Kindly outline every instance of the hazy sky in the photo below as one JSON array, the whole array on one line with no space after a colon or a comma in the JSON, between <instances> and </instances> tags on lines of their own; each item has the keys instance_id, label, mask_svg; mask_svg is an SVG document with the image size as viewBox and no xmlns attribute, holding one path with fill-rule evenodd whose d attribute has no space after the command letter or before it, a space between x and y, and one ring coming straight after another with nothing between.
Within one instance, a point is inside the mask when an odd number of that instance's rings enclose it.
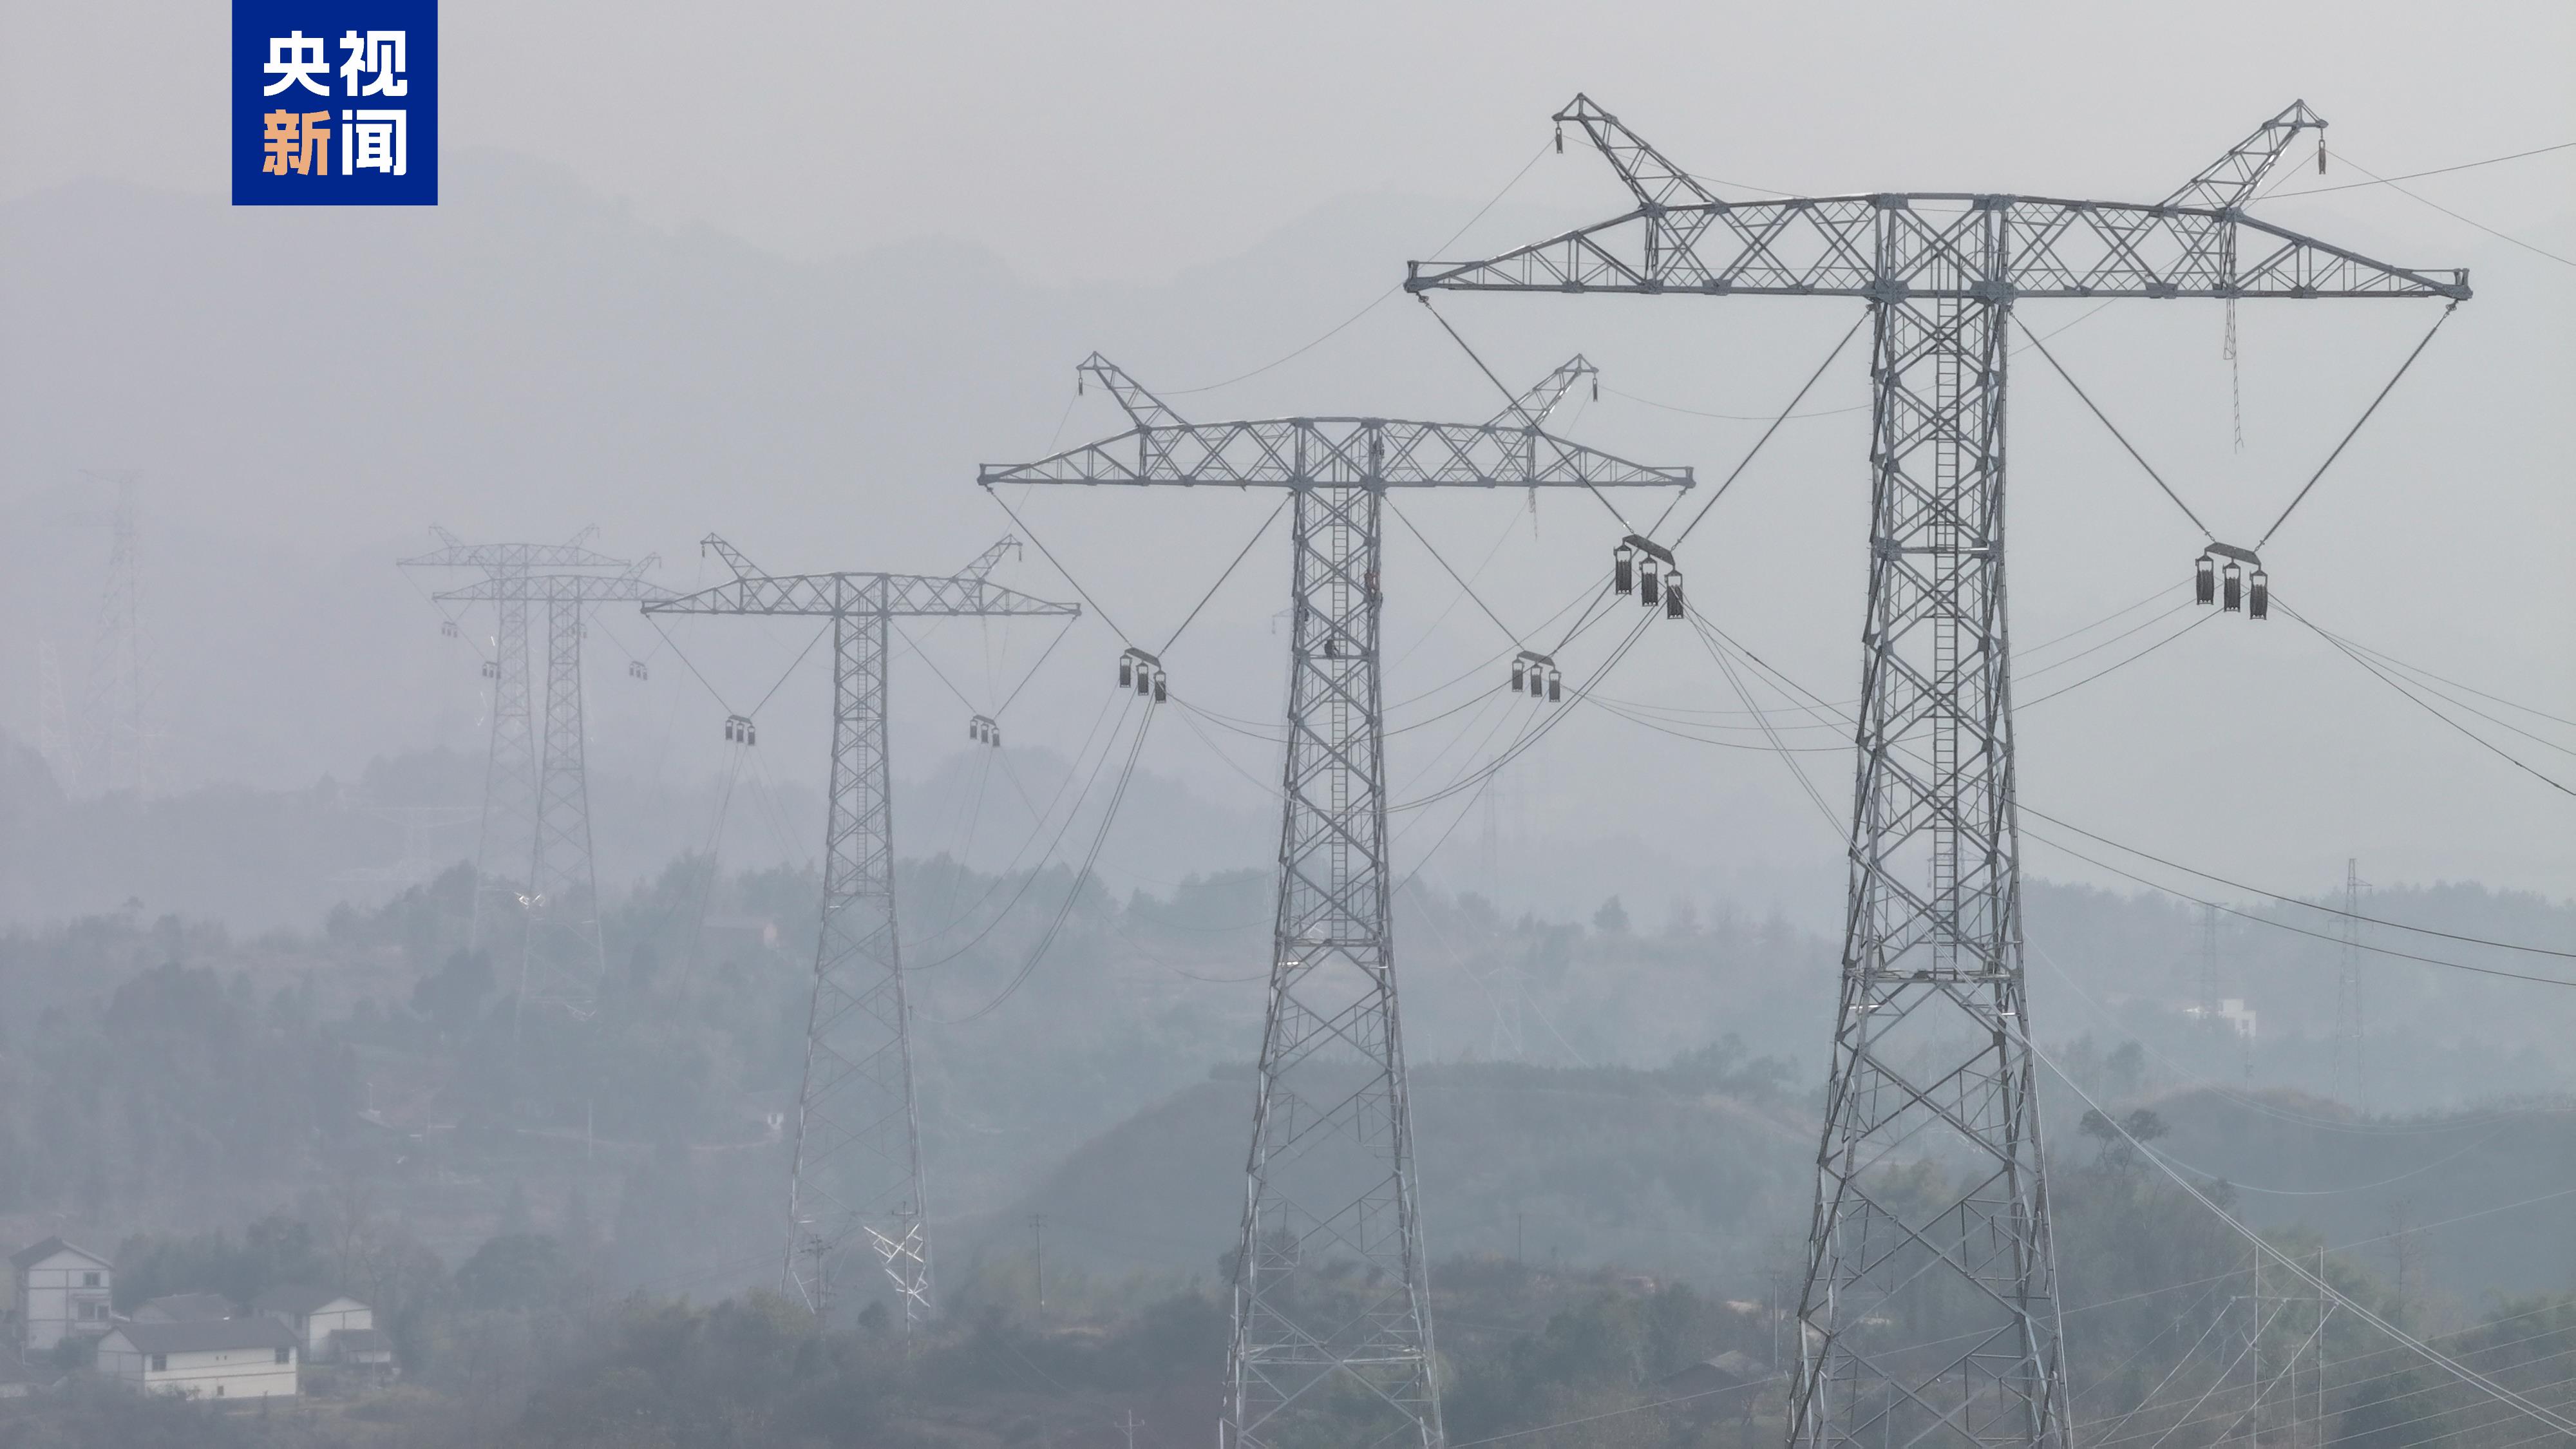
<instances>
[{"instance_id":1,"label":"hazy sky","mask_svg":"<svg viewBox=\"0 0 2576 1449\"><path fill-rule=\"evenodd\" d=\"M448 0L443 6L446 144L507 149L557 162L651 217L708 225L795 256L834 255L919 236L971 237L1032 278L1160 279L1178 267L1225 257L1334 195L1381 190L1482 198L1548 137L1544 117L1579 89L1629 117L1670 151L1730 180L1815 194L1868 189L2007 189L2044 194L2162 195L2180 143L2192 155L2303 96L2328 117L2354 158L2386 175L2576 137L2576 10L2552 0L2474 6L2004 3L1728 5L1396 4L866 4ZM0 58L0 196L94 175L216 193L224 188L227 6L207 0L7 0ZM2565 166L2445 184L2444 197L2508 230L2565 209Z\"/></svg>"},{"instance_id":2,"label":"hazy sky","mask_svg":"<svg viewBox=\"0 0 2576 1449\"><path fill-rule=\"evenodd\" d=\"M1484 418L1497 399L1443 335L1403 301L1239 386L1180 394L1275 362L1358 310L1515 180L1452 254L1492 251L1625 206L1597 156L1547 154L1548 114L1583 89L1690 167L1741 185L1819 193L1916 188L2155 199L2295 97L2331 120L2335 185L2576 140L2576 10L2564 5L2421 6L1172 6L444 4L445 199L434 215L228 211L223 5L0 2L0 495L12 511L0 728L26 731L37 643L61 640L74 683L95 621L97 540L59 532L85 466L136 465L152 480L164 706L182 779L298 783L407 745L474 745L478 683L389 564L439 521L482 536L557 536L598 521L615 552L661 551L685 585L710 527L773 567L954 567L1006 526L970 485L974 467L1118 428L1115 412L1067 387L1072 361L1100 346L1201 418L1307 411ZM2473 877L2565 895L2576 858L2569 799L2472 745L2294 627L2224 620L2061 701L2040 697L2158 636L2149 632L2038 677L2029 661L2021 785L2035 807L2265 883L2322 888L2354 853L2387 880ZM2479 291L2278 545L2277 585L2335 628L2474 686L2576 718L2571 482L2559 414L2576 379L2571 269L2409 198L2372 188L2266 202L2266 214L2406 265L2474 267ZM2425 303L2245 308L2242 452L2215 306L2027 307L2034 326L2080 325L2054 348L2225 536L2259 532L2433 318ZM1646 891L1833 899L1836 835L1738 715L1730 749L1682 744L1593 713L1507 775L1496 852L1614 838L1563 889L1593 895L1646 856L1664 865ZM1560 418L1584 442L1721 476L1850 322L1846 303L1456 297L1442 307L1506 378L1530 379L1579 348L1603 364L1606 388ZM1848 353L1694 546L1693 592L1749 646L1835 701L1856 674L1866 476L1859 357ZM2014 385L2014 630L2026 649L2180 581L2199 542L2035 358ZM1267 500L1085 495L1022 500L1030 521L1139 637L1169 631L1267 510ZM1476 497L1407 505L1521 630L1598 576L1612 532L1586 500ZM1184 662L1198 696L1246 720L1276 716L1282 549L1268 549L1194 628ZM2533 245L2576 257L2576 150L2408 183L2428 199ZM1392 698L1469 670L1498 643L1398 528L1390 607ZM665 656L653 682L596 706L594 757L641 771L714 769L717 717ZM1015 740L1077 744L1115 644L1095 619L1021 705ZM1171 722L1150 763L1251 809L1269 746ZM1623 665L1619 698L1707 712L1741 707L1678 630ZM757 695L804 636L749 629L688 637L723 690ZM762 724L781 778L817 775L820 684L808 670ZM1396 745L1398 778L1430 788L1475 754L1456 717ZM962 705L921 675L901 760L959 749ZM1829 728L1795 737L1833 814L1848 809L1848 763ZM2565 729L2549 745L2489 730L2564 780L2576 776ZM1020 638L975 667L1004 682L1044 641ZM1066 593L1034 554L1014 576L1034 593ZM2110 880L2034 845L2032 870ZM372 371L339 352L377 340Z\"/></svg>"}]
</instances>

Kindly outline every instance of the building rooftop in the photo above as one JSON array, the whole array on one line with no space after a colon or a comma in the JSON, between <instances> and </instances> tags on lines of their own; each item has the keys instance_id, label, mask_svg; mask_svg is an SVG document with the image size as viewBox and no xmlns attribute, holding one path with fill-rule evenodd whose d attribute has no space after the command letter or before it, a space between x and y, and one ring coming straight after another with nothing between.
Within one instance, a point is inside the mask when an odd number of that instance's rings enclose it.
<instances>
[{"instance_id":1,"label":"building rooftop","mask_svg":"<svg viewBox=\"0 0 2576 1449\"><path fill-rule=\"evenodd\" d=\"M166 1295L146 1300L138 1305L133 1316L138 1322L200 1322L226 1320L236 1316L236 1309L231 1301L220 1294L193 1292Z\"/></svg>"},{"instance_id":2,"label":"building rooftop","mask_svg":"<svg viewBox=\"0 0 2576 1449\"><path fill-rule=\"evenodd\" d=\"M295 1315L309 1314L332 1303L344 1300L361 1307L366 1306L358 1300L338 1291L310 1284L292 1284L273 1287L259 1294L253 1305L257 1312L283 1312Z\"/></svg>"},{"instance_id":3,"label":"building rooftop","mask_svg":"<svg viewBox=\"0 0 2576 1449\"><path fill-rule=\"evenodd\" d=\"M110 1335L122 1337L140 1353L158 1354L265 1348L273 1349L292 1348L298 1344L294 1332L284 1324L270 1318L254 1317L179 1323L122 1323Z\"/></svg>"},{"instance_id":4,"label":"building rooftop","mask_svg":"<svg viewBox=\"0 0 2576 1449\"><path fill-rule=\"evenodd\" d=\"M85 1258L103 1268L112 1268L112 1262L58 1237L47 1238L12 1255L10 1261L15 1268L23 1271L59 1253L69 1252Z\"/></svg>"}]
</instances>

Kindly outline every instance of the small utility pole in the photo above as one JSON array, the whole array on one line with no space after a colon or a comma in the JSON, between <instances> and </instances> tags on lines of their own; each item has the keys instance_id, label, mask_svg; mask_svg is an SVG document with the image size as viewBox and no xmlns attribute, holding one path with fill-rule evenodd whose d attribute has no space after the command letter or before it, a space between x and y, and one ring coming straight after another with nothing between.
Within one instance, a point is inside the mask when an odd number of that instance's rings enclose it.
<instances>
[{"instance_id":1,"label":"small utility pole","mask_svg":"<svg viewBox=\"0 0 2576 1449\"><path fill-rule=\"evenodd\" d=\"M1135 1449L1137 1422L1134 1412L1131 1408L1125 1412L1122 1426L1126 1435L1127 1449Z\"/></svg>"}]
</instances>

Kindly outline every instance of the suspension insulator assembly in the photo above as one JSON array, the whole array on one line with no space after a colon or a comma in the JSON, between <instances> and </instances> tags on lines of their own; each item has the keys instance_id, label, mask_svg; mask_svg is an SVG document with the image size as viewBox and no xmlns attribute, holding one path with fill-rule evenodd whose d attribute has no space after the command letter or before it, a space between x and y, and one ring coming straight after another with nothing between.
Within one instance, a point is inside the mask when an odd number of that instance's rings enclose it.
<instances>
[{"instance_id":1,"label":"suspension insulator assembly","mask_svg":"<svg viewBox=\"0 0 2576 1449\"><path fill-rule=\"evenodd\" d=\"M1634 594L1642 608L1664 607L1666 618L1677 619L1685 617L1680 591L1682 576L1671 550L1641 535L1630 534L1614 550L1613 588L1617 594Z\"/></svg>"},{"instance_id":2,"label":"suspension insulator assembly","mask_svg":"<svg viewBox=\"0 0 2576 1449\"><path fill-rule=\"evenodd\" d=\"M1158 657L1141 649L1129 647L1121 655L1118 667L1118 683L1121 689L1132 689L1140 697L1161 698L1163 670Z\"/></svg>"},{"instance_id":3,"label":"suspension insulator assembly","mask_svg":"<svg viewBox=\"0 0 2576 1449\"><path fill-rule=\"evenodd\" d=\"M1527 694L1534 702L1555 703L1562 699L1561 673L1550 656L1523 649L1513 660L1512 687L1514 692Z\"/></svg>"},{"instance_id":4,"label":"suspension insulator assembly","mask_svg":"<svg viewBox=\"0 0 2576 1449\"><path fill-rule=\"evenodd\" d=\"M2213 541L2195 562L2194 602L2205 606L2217 602L2224 612L2242 612L2257 621L2269 618L2269 580L2255 551Z\"/></svg>"}]
</instances>

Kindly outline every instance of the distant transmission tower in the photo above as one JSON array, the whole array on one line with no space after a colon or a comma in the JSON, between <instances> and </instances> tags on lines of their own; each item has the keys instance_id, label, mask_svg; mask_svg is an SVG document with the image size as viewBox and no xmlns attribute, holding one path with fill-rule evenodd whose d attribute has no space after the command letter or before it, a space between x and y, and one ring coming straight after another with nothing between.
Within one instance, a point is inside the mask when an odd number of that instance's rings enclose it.
<instances>
[{"instance_id":1,"label":"distant transmission tower","mask_svg":"<svg viewBox=\"0 0 2576 1449\"><path fill-rule=\"evenodd\" d=\"M1484 261L1414 263L1407 290L1837 297L1865 303L1872 332L1871 552L1846 941L1788 1434L1796 1449L2065 1445L2068 1433L2059 1308L2025 991L2003 554L2008 319L2023 298L2468 297L2465 272L2443 279L2381 264L2248 217L2242 207L2297 134L2325 123L2295 103L2163 201L2146 205L1929 192L1727 202L1584 96L1555 117L1582 129L1618 172L1634 203L1620 215ZM1942 1175L1897 1174L1935 1152Z\"/></svg>"},{"instance_id":2,"label":"distant transmission tower","mask_svg":"<svg viewBox=\"0 0 2576 1449\"><path fill-rule=\"evenodd\" d=\"M114 485L115 499L110 519L111 545L103 584L99 632L91 661L86 727L91 733L87 752L92 783L104 792L140 801L150 782L146 648L144 641L137 474L121 472L89 472L91 479Z\"/></svg>"},{"instance_id":3,"label":"distant transmission tower","mask_svg":"<svg viewBox=\"0 0 2576 1449\"><path fill-rule=\"evenodd\" d=\"M2366 1113L2369 1105L2364 1042L2364 1011L2360 905L2367 883L2359 879L2356 858L2348 858L2344 897L2333 1036L2333 1084L2338 1098Z\"/></svg>"},{"instance_id":4,"label":"distant transmission tower","mask_svg":"<svg viewBox=\"0 0 2576 1449\"><path fill-rule=\"evenodd\" d=\"M2217 906L2213 903L2205 903L2202 910L2198 992L2198 1005L2203 1025L2214 1028L2220 1024L2221 997L2220 998Z\"/></svg>"},{"instance_id":5,"label":"distant transmission tower","mask_svg":"<svg viewBox=\"0 0 2576 1449\"><path fill-rule=\"evenodd\" d=\"M1018 543L1006 537L952 577L869 573L766 575L720 537L709 535L701 546L721 557L735 576L728 584L645 606L647 615L791 616L829 619L834 645L834 710L820 927L790 1168L783 1286L822 1318L832 1309L832 1270L844 1246L861 1235L878 1254L902 1304L907 1329L929 1317L934 1307L931 1250L908 1005L896 924L888 695L892 621L902 617L1074 616L1077 606L1038 600L995 585L986 576ZM729 741L753 743L755 721L739 715L726 721Z\"/></svg>"},{"instance_id":6,"label":"distant transmission tower","mask_svg":"<svg viewBox=\"0 0 2576 1449\"><path fill-rule=\"evenodd\" d=\"M643 603L676 598L674 591L642 579L639 574L659 561L649 558L615 575L506 572L436 596L443 603L491 603L501 613L539 611L546 629L543 729L532 736L536 749L535 789L524 886L516 897L520 970L517 1010L555 1009L582 1020L594 1014L605 971L586 774L586 734L581 651L590 613L602 603Z\"/></svg>"},{"instance_id":7,"label":"distant transmission tower","mask_svg":"<svg viewBox=\"0 0 2576 1449\"><path fill-rule=\"evenodd\" d=\"M1496 1061L1522 1061L1527 1059L1526 1030L1529 973L1518 961L1506 958L1482 975L1481 983L1488 996L1494 1019L1489 1034L1488 1055Z\"/></svg>"},{"instance_id":8,"label":"distant transmission tower","mask_svg":"<svg viewBox=\"0 0 2576 1449\"><path fill-rule=\"evenodd\" d=\"M39 640L36 689L37 713L36 729L38 749L59 787L67 792L76 785L77 768L73 756L69 719L57 650L51 640Z\"/></svg>"},{"instance_id":9,"label":"distant transmission tower","mask_svg":"<svg viewBox=\"0 0 2576 1449\"><path fill-rule=\"evenodd\" d=\"M469 939L475 947L500 954L526 942L526 911L521 897L535 892L518 870L530 860L539 831L543 742L533 704L529 581L536 572L625 570L631 562L597 553L585 547L591 529L562 544L466 544L442 528L432 528L442 547L430 553L398 561L402 568L469 569L481 575L493 607L494 627L483 671L492 688L489 750L477 856L477 883Z\"/></svg>"},{"instance_id":10,"label":"distant transmission tower","mask_svg":"<svg viewBox=\"0 0 2576 1449\"><path fill-rule=\"evenodd\" d=\"M1319 1431L1353 1444L1443 1445L1397 1003L1384 765L1380 636L1382 593L1381 505L1389 488L1690 486L1689 470L1640 466L1557 439L1539 426L1571 387L1596 369L1577 356L1486 424L1434 424L1342 417L1191 424L1096 352L1077 371L1110 391L1134 424L1127 432L1029 464L983 468L981 484L1233 485L1293 491L1291 670L1278 911L1233 1294L1233 1323L1220 1443L1226 1449L1309 1443ZM1551 668L1517 674L1541 700ZM1328 1405L1357 1419L1316 1422Z\"/></svg>"}]
</instances>

